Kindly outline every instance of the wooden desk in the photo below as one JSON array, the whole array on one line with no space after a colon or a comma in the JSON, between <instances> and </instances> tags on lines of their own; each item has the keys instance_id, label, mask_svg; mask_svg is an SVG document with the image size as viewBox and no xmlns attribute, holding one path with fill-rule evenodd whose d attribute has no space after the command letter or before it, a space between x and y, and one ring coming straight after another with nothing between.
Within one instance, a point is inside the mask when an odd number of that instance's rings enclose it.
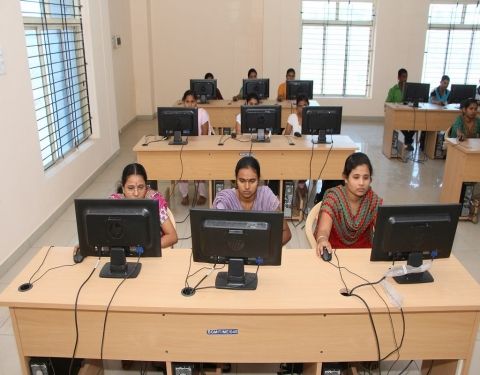
<instances>
[{"instance_id":1,"label":"wooden desk","mask_svg":"<svg viewBox=\"0 0 480 375\"><path fill-rule=\"evenodd\" d=\"M446 130L453 124L455 119L460 113L457 105L448 105L447 108L438 105L427 103L421 103L421 108L414 108L406 105L395 103L385 103L385 117L383 141L383 152L386 157L391 158L392 138L394 130L421 130L429 132L434 132ZM434 158L434 147L429 146L431 142L435 142L436 138L435 133L427 133L426 148L427 154L430 158Z\"/></svg>"},{"instance_id":2,"label":"wooden desk","mask_svg":"<svg viewBox=\"0 0 480 375\"><path fill-rule=\"evenodd\" d=\"M245 100L232 101L234 100L210 100L208 104L202 104L198 103L198 107L205 108L209 114L211 126L215 128L235 128L237 114L240 113L240 109L241 105L245 104ZM286 127L288 116L296 111L296 106L294 102L288 101L276 102L278 101L269 99L261 101L261 104L270 105L278 104L282 106L281 117L281 123L282 129ZM314 100L310 100L310 106L318 106L318 103ZM183 106L182 101L178 101L173 104L175 106Z\"/></svg>"},{"instance_id":3,"label":"wooden desk","mask_svg":"<svg viewBox=\"0 0 480 375\"><path fill-rule=\"evenodd\" d=\"M104 359L156 360L170 362L257 363L304 362L306 374L320 374L321 362L377 360L375 340L365 306L357 298L341 296L339 291L343 286L337 269L317 257L312 250L284 250L281 267L262 267L258 273L259 283L256 291L243 291L208 289L198 290L194 296L184 297L179 293L184 284L190 256L190 250L165 250L163 258L143 258L139 277L125 281L112 302L107 323L104 348ZM435 260L431 270L435 283L394 286L403 297L406 326L405 338L400 354L401 359L436 359L432 374L453 374L458 359L463 361L462 375L467 375L479 323L480 287L453 255L450 259ZM48 248L43 248L0 295L0 304L9 307L24 375L29 374L27 367L29 356L71 357L75 340L73 306L78 289L93 268L97 258L89 257L76 266L56 269L48 273L28 292L20 293L16 287L28 280L41 263ZM83 358L99 358L105 309L120 280L98 278L98 271L106 259L102 259L101 264L80 294L78 308L79 338L77 356ZM379 338L382 357L395 348L386 307L369 286L356 291L370 305ZM369 263L369 249L337 251L342 265L372 281L379 280L390 264L383 262ZM72 248L53 248L39 272L55 266L72 263ZM391 307L396 336L400 340L402 325L399 310ZM363 282L344 271L345 281L350 288ZM228 334L211 334L214 329L234 329ZM215 272L204 281L203 286L213 285ZM194 284L206 273L201 271L190 282ZM192 272L200 268L202 264L193 264ZM171 375L171 366L167 365L167 373Z\"/></svg>"},{"instance_id":4,"label":"wooden desk","mask_svg":"<svg viewBox=\"0 0 480 375\"><path fill-rule=\"evenodd\" d=\"M456 138L446 138L447 148L447 155L440 198L440 202L445 203L459 203L461 192L463 182L480 182L480 139L468 139L462 142L458 142Z\"/></svg>"}]
</instances>

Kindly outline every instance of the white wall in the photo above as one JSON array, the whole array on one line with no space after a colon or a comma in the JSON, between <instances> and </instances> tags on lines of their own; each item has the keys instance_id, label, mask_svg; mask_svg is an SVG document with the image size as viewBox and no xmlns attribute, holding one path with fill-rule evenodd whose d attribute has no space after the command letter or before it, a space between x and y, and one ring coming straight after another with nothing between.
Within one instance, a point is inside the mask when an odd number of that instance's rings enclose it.
<instances>
[{"instance_id":1,"label":"white wall","mask_svg":"<svg viewBox=\"0 0 480 375\"><path fill-rule=\"evenodd\" d=\"M1 128L0 147L3 164L2 173L3 178L0 184L0 205L1 209L0 222L0 265L36 231L69 197L73 191L93 174L103 162L109 159L119 149L116 109L115 105L108 17L108 7L105 2L85 1L84 8L85 43L87 50L90 99L93 121L94 136L64 161L44 172L40 154L30 79L27 61L22 17L18 0L1 0L0 5L0 47L4 53L6 74L0 76L0 102Z\"/></svg>"},{"instance_id":2,"label":"white wall","mask_svg":"<svg viewBox=\"0 0 480 375\"><path fill-rule=\"evenodd\" d=\"M241 82L250 67L255 67L261 76L270 78L270 87L273 98L279 83L284 80L286 68L293 67L299 72L301 39L301 0L207 0L200 2L185 0L137 0L143 8L140 15L132 13L133 34L137 25L141 25L143 59L151 58L152 73L149 78L148 64L135 66L135 80L137 92L148 93L152 91L149 85L153 81L153 108L146 106L140 108L137 101L137 114L152 115L155 105L170 105L188 86L188 78L201 77L207 71L214 72L224 97L229 98L238 92ZM383 116L383 104L388 90L396 81L397 70L401 67L408 68L410 81L420 80L423 63L423 52L428 12L429 0L406 0L394 2L390 0L376 0L376 25L371 97L362 99L356 98L321 98L320 103L327 105L343 105L345 116ZM145 51L145 42L150 39L152 55ZM147 13L149 17L150 30L145 30Z\"/></svg>"}]
</instances>

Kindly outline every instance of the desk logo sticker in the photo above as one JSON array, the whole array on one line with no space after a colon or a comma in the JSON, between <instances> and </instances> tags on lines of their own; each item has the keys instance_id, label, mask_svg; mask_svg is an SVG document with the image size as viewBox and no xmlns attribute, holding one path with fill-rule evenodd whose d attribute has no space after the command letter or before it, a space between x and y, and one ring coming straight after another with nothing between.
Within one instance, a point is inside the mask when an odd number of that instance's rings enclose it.
<instances>
[{"instance_id":1,"label":"desk logo sticker","mask_svg":"<svg viewBox=\"0 0 480 375\"><path fill-rule=\"evenodd\" d=\"M208 329L207 331L207 335L235 335L239 334L239 330L237 329Z\"/></svg>"}]
</instances>

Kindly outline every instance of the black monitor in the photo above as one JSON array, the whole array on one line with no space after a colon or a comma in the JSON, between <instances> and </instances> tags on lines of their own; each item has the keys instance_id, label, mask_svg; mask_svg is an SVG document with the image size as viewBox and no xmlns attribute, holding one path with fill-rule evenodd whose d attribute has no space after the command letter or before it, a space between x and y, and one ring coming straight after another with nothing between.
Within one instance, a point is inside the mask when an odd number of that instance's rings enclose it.
<instances>
[{"instance_id":1,"label":"black monitor","mask_svg":"<svg viewBox=\"0 0 480 375\"><path fill-rule=\"evenodd\" d=\"M100 277L115 278L133 278L137 276L141 268L141 262L126 262L126 257L161 257L161 236L158 201L149 199L75 199L75 209L80 252L82 256L110 256L111 261L105 264L100 273Z\"/></svg>"},{"instance_id":2,"label":"black monitor","mask_svg":"<svg viewBox=\"0 0 480 375\"><path fill-rule=\"evenodd\" d=\"M200 103L206 103L210 100L216 99L216 95L217 79L190 79L190 90L194 92L196 96Z\"/></svg>"},{"instance_id":3,"label":"black monitor","mask_svg":"<svg viewBox=\"0 0 480 375\"><path fill-rule=\"evenodd\" d=\"M308 99L313 99L313 80L286 80L286 100L295 100L299 94L307 95Z\"/></svg>"},{"instance_id":4,"label":"black monitor","mask_svg":"<svg viewBox=\"0 0 480 375\"><path fill-rule=\"evenodd\" d=\"M423 259L448 258L450 255L461 210L461 204L425 204L419 205L379 206L370 261L388 261L407 260L407 264L416 267L422 266ZM422 273L413 273L394 278L399 283L421 283L434 281L429 271Z\"/></svg>"},{"instance_id":5,"label":"black monitor","mask_svg":"<svg viewBox=\"0 0 480 375\"><path fill-rule=\"evenodd\" d=\"M429 102L430 86L429 84L422 83L406 82L405 84L403 100L404 103L413 103L413 107L418 107L420 102Z\"/></svg>"},{"instance_id":6,"label":"black monitor","mask_svg":"<svg viewBox=\"0 0 480 375\"><path fill-rule=\"evenodd\" d=\"M193 258L195 262L202 262L216 264L228 264L228 272L218 272L215 284L216 288L231 289L254 290L257 286L257 273L245 273L244 265L281 265L283 221L283 213L278 211L274 212L216 210L204 209L190 209L190 215Z\"/></svg>"},{"instance_id":7,"label":"black monitor","mask_svg":"<svg viewBox=\"0 0 480 375\"><path fill-rule=\"evenodd\" d=\"M243 99L247 99L247 96L251 93L256 93L259 99L267 99L269 96L269 79L243 79L243 86L242 84Z\"/></svg>"},{"instance_id":8,"label":"black monitor","mask_svg":"<svg viewBox=\"0 0 480 375\"><path fill-rule=\"evenodd\" d=\"M159 135L169 137L172 135L174 136L173 140L169 142L169 145L184 145L188 143L188 140L183 140L182 136L198 136L198 117L197 108L171 107L157 107L158 131Z\"/></svg>"},{"instance_id":9,"label":"black monitor","mask_svg":"<svg viewBox=\"0 0 480 375\"><path fill-rule=\"evenodd\" d=\"M317 143L326 144L331 143L326 140L326 134L340 134L342 118L342 107L338 106L317 106L313 107L307 106L303 108L302 121L302 134L318 135L318 138L312 137L312 142Z\"/></svg>"},{"instance_id":10,"label":"black monitor","mask_svg":"<svg viewBox=\"0 0 480 375\"><path fill-rule=\"evenodd\" d=\"M448 102L451 103L460 103L466 99L471 98L475 98L476 92L476 86L474 85L470 85L452 84L451 86L451 90L448 98Z\"/></svg>"},{"instance_id":11,"label":"black monitor","mask_svg":"<svg viewBox=\"0 0 480 375\"><path fill-rule=\"evenodd\" d=\"M268 142L270 141L266 134L269 129L274 134L281 134L281 105L256 105L258 106L241 105L241 130L242 134L250 133L255 133L257 134L256 138L252 138L252 141L257 142Z\"/></svg>"}]
</instances>

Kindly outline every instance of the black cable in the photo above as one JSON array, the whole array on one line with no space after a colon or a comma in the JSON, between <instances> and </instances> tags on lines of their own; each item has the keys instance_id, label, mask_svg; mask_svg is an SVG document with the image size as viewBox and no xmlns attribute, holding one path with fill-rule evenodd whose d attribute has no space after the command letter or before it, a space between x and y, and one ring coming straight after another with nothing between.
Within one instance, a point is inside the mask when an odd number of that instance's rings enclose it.
<instances>
[{"instance_id":1,"label":"black cable","mask_svg":"<svg viewBox=\"0 0 480 375\"><path fill-rule=\"evenodd\" d=\"M100 257L99 257L94 267L88 276L81 285L78 290L76 295L74 307L74 311L75 331L75 343L73 352L69 367L69 371L68 374L70 375L72 374L73 364L75 357L78 344L79 331L78 328L78 318L77 313L78 301L80 293L82 289L89 280L95 271L97 267L100 260Z\"/></svg>"},{"instance_id":2,"label":"black cable","mask_svg":"<svg viewBox=\"0 0 480 375\"><path fill-rule=\"evenodd\" d=\"M68 267L72 267L77 265L79 263L74 263L72 264L67 264L54 267L52 267L48 269L40 276L36 279L32 281L31 282L32 285L38 281L47 273L52 270L58 269L59 268Z\"/></svg>"},{"instance_id":3,"label":"black cable","mask_svg":"<svg viewBox=\"0 0 480 375\"><path fill-rule=\"evenodd\" d=\"M426 375L430 375L431 371L432 371L433 367L434 360L431 360L430 366L428 372L427 371Z\"/></svg>"},{"instance_id":4,"label":"black cable","mask_svg":"<svg viewBox=\"0 0 480 375\"><path fill-rule=\"evenodd\" d=\"M406 370L407 372L407 370L414 361L412 360L410 360L410 361L407 365L402 371L397 374L400 375L401 375L405 373Z\"/></svg>"},{"instance_id":5,"label":"black cable","mask_svg":"<svg viewBox=\"0 0 480 375\"><path fill-rule=\"evenodd\" d=\"M150 135L145 135L145 140L142 146L147 146L152 143L160 142L165 141L169 138L166 137L161 137L160 139L156 139L154 140L148 141L148 137L155 137L155 135L149 134Z\"/></svg>"},{"instance_id":6,"label":"black cable","mask_svg":"<svg viewBox=\"0 0 480 375\"><path fill-rule=\"evenodd\" d=\"M33 273L28 282L30 285L33 278L41 268L45 262L46 259L49 254L50 250L55 246L51 245L50 245L41 263L34 273Z\"/></svg>"}]
</instances>

